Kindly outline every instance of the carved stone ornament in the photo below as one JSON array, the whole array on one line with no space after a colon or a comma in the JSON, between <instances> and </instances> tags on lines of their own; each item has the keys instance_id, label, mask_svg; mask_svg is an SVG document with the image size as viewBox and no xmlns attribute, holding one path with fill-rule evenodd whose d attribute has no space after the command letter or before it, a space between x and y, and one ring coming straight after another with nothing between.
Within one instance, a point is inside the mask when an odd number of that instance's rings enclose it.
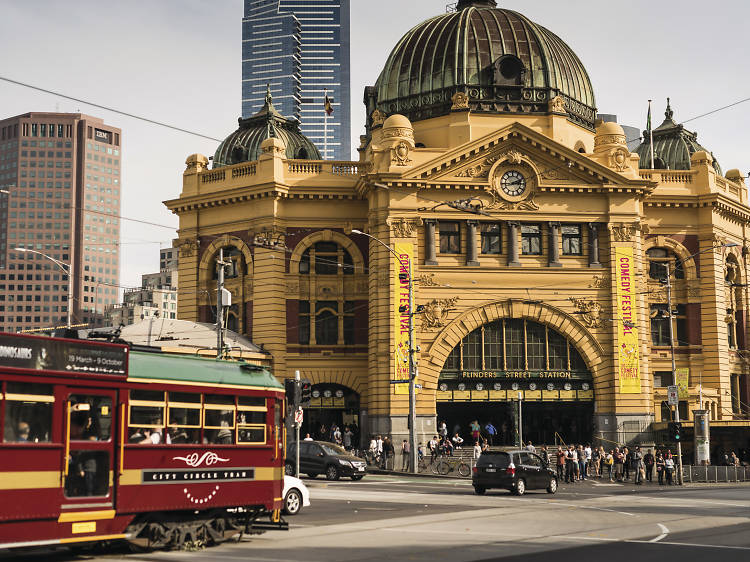
<instances>
[{"instance_id":1,"label":"carved stone ornament","mask_svg":"<svg viewBox=\"0 0 750 562\"><path fill-rule=\"evenodd\" d=\"M508 163L513 164L520 164L523 160L523 155L521 152L514 150L510 150L504 154L503 157Z\"/></svg>"},{"instance_id":2,"label":"carved stone ornament","mask_svg":"<svg viewBox=\"0 0 750 562\"><path fill-rule=\"evenodd\" d=\"M574 297L569 297L569 299L579 313L581 320L587 327L596 328L601 327L601 306L598 302Z\"/></svg>"},{"instance_id":3,"label":"carved stone ornament","mask_svg":"<svg viewBox=\"0 0 750 562\"><path fill-rule=\"evenodd\" d=\"M456 173L456 177L483 178L487 178L492 165L498 160L498 156L491 156L478 163Z\"/></svg>"},{"instance_id":4,"label":"carved stone ornament","mask_svg":"<svg viewBox=\"0 0 750 562\"><path fill-rule=\"evenodd\" d=\"M467 94L463 92L458 92L453 95L451 99L452 103L451 110L469 109L469 98Z\"/></svg>"},{"instance_id":5,"label":"carved stone ornament","mask_svg":"<svg viewBox=\"0 0 750 562\"><path fill-rule=\"evenodd\" d=\"M411 219L401 218L395 219L387 219L386 223L392 228L393 234L395 237L402 238L410 238L415 232L417 227L422 225L422 219L420 218Z\"/></svg>"},{"instance_id":6,"label":"carved stone ornament","mask_svg":"<svg viewBox=\"0 0 750 562\"><path fill-rule=\"evenodd\" d=\"M179 246L180 257L188 257L192 256L194 252L198 249L198 244L197 239L193 238L187 238L180 242L179 241Z\"/></svg>"},{"instance_id":7,"label":"carved stone ornament","mask_svg":"<svg viewBox=\"0 0 750 562\"><path fill-rule=\"evenodd\" d=\"M375 126L382 125L386 118L386 114L376 108L371 115L372 119L372 125Z\"/></svg>"},{"instance_id":8,"label":"carved stone ornament","mask_svg":"<svg viewBox=\"0 0 750 562\"><path fill-rule=\"evenodd\" d=\"M534 211L539 209L539 207L534 201L535 192L531 192L527 199L520 201L507 201L502 199L498 199L486 207L490 209L494 208L504 210L527 210Z\"/></svg>"},{"instance_id":9,"label":"carved stone ornament","mask_svg":"<svg viewBox=\"0 0 750 562\"><path fill-rule=\"evenodd\" d=\"M620 172L623 172L628 166L628 161L630 154L626 148L620 147L611 151L608 158L609 162L609 167L615 169Z\"/></svg>"},{"instance_id":10,"label":"carved stone ornament","mask_svg":"<svg viewBox=\"0 0 750 562\"><path fill-rule=\"evenodd\" d=\"M425 305L424 311L422 315L422 321L421 325L422 331L431 330L441 328L446 324L450 310L454 307L459 297L458 296L446 299L434 299Z\"/></svg>"},{"instance_id":11,"label":"carved stone ornament","mask_svg":"<svg viewBox=\"0 0 750 562\"><path fill-rule=\"evenodd\" d=\"M286 289L287 293L292 293L294 294L299 293L299 282L297 281L287 281L286 285Z\"/></svg>"},{"instance_id":12,"label":"carved stone ornament","mask_svg":"<svg viewBox=\"0 0 750 562\"><path fill-rule=\"evenodd\" d=\"M712 244L716 253L723 256L727 250L724 246L727 242L727 237L723 236L718 233L713 233L713 240Z\"/></svg>"},{"instance_id":13,"label":"carved stone ornament","mask_svg":"<svg viewBox=\"0 0 750 562\"><path fill-rule=\"evenodd\" d=\"M632 240L636 232L642 230L640 223L629 224L623 223L610 223L608 226L612 234L614 241L619 242L628 242Z\"/></svg>"},{"instance_id":14,"label":"carved stone ornament","mask_svg":"<svg viewBox=\"0 0 750 562\"><path fill-rule=\"evenodd\" d=\"M550 112L555 113L563 113L561 114L567 113L564 104L564 100L561 95L557 95L550 100L548 107Z\"/></svg>"},{"instance_id":15,"label":"carved stone ornament","mask_svg":"<svg viewBox=\"0 0 750 562\"><path fill-rule=\"evenodd\" d=\"M395 145L396 146L391 149L392 155L391 161L395 163L399 166L405 166L412 160L408 158L410 147L406 142L402 141Z\"/></svg>"},{"instance_id":16,"label":"carved stone ornament","mask_svg":"<svg viewBox=\"0 0 750 562\"><path fill-rule=\"evenodd\" d=\"M395 138L399 138L414 139L413 129L401 127L390 128L390 127L383 130L383 139Z\"/></svg>"},{"instance_id":17,"label":"carved stone ornament","mask_svg":"<svg viewBox=\"0 0 750 562\"><path fill-rule=\"evenodd\" d=\"M428 274L424 274L420 276L415 277L415 282L421 287L435 287L440 285L434 278L434 273L430 273Z\"/></svg>"},{"instance_id":18,"label":"carved stone ornament","mask_svg":"<svg viewBox=\"0 0 750 562\"><path fill-rule=\"evenodd\" d=\"M596 149L597 148L609 145L617 145L626 146L627 144L625 135L613 134L607 135L595 135L594 145Z\"/></svg>"},{"instance_id":19,"label":"carved stone ornament","mask_svg":"<svg viewBox=\"0 0 750 562\"><path fill-rule=\"evenodd\" d=\"M594 275L591 283L588 287L595 288L606 288L610 287L611 279L609 274L602 274L600 275Z\"/></svg>"}]
</instances>

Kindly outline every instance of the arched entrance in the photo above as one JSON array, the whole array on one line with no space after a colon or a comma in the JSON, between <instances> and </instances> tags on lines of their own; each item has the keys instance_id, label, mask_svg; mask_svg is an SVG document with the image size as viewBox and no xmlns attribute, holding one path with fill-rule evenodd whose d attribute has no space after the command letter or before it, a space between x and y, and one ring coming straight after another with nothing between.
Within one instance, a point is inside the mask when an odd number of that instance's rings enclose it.
<instances>
[{"instance_id":1,"label":"arched entrance","mask_svg":"<svg viewBox=\"0 0 750 562\"><path fill-rule=\"evenodd\" d=\"M304 408L304 418L300 433L303 438L308 433L315 439L327 441L333 441L331 430L333 425L337 425L343 435L347 427L352 431L352 445L358 448L360 441L360 398L358 393L345 386L332 383L322 383L312 385L312 397L309 405Z\"/></svg>"},{"instance_id":2,"label":"arched entrance","mask_svg":"<svg viewBox=\"0 0 750 562\"><path fill-rule=\"evenodd\" d=\"M493 443L509 445L517 443L519 426L518 403L520 397L522 414L521 418L524 441L551 444L561 440L567 443L586 443L592 440L594 392L592 375L576 346L552 327L527 318L507 318L493 321L480 326L462 338L448 355L438 379L437 404L438 422L445 421L449 431L458 429L467 443L471 440L469 425L473 420L479 421L484 435L486 423L491 422L499 432Z\"/></svg>"}]
</instances>

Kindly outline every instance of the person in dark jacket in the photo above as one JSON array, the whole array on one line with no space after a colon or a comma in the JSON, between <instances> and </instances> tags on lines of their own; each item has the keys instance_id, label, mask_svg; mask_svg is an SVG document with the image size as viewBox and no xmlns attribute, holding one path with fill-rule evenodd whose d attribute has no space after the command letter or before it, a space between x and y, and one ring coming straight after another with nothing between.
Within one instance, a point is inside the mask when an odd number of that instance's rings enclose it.
<instances>
[{"instance_id":1,"label":"person in dark jacket","mask_svg":"<svg viewBox=\"0 0 750 562\"><path fill-rule=\"evenodd\" d=\"M646 479L648 482L652 482L653 471L655 463L655 458L650 448L644 457L644 462Z\"/></svg>"}]
</instances>

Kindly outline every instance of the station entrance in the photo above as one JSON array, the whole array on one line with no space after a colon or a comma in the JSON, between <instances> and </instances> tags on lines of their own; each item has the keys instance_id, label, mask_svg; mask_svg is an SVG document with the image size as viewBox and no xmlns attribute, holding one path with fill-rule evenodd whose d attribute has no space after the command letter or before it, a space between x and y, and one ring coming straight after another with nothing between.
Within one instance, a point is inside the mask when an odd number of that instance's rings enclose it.
<instances>
[{"instance_id":1,"label":"station entrance","mask_svg":"<svg viewBox=\"0 0 750 562\"><path fill-rule=\"evenodd\" d=\"M556 443L591 443L593 436L594 395L592 376L577 348L561 334L546 325L527 319L502 319L483 325L465 336L447 358L439 379L436 408L438 423L445 422L451 435L458 432L467 445L473 445L470 424L476 420L480 425L483 437L489 439L485 426L490 421L497 431L492 444L513 445L518 442L520 428L525 442L552 445ZM521 418L517 417L521 401Z\"/></svg>"},{"instance_id":2,"label":"station entrance","mask_svg":"<svg viewBox=\"0 0 750 562\"><path fill-rule=\"evenodd\" d=\"M352 443L358 445L360 441L360 398L358 393L348 387L331 383L313 384L310 404L304 408L304 418L300 433L303 439L308 432L313 439L328 441L332 441L331 429L334 425L338 426L342 434L347 426L354 435Z\"/></svg>"}]
</instances>

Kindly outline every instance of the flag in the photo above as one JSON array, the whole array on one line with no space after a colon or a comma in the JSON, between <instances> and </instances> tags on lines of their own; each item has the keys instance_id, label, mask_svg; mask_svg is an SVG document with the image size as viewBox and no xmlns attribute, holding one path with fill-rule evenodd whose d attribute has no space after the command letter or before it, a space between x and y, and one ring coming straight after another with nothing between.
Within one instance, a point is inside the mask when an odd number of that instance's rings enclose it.
<instances>
[{"instance_id":1,"label":"flag","mask_svg":"<svg viewBox=\"0 0 750 562\"><path fill-rule=\"evenodd\" d=\"M332 104L332 100L328 97L327 92L325 90L324 108L326 115L330 116L334 111Z\"/></svg>"}]
</instances>

